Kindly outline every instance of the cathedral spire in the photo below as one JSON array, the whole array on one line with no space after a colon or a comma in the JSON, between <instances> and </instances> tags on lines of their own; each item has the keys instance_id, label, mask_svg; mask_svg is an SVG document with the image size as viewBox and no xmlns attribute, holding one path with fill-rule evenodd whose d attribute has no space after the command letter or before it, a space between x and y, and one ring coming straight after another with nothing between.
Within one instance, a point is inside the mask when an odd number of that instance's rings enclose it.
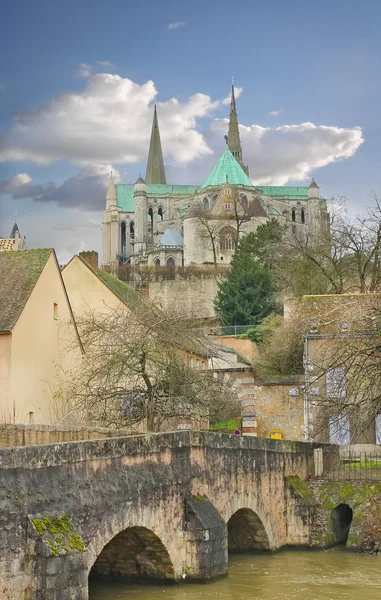
<instances>
[{"instance_id":1,"label":"cathedral spire","mask_svg":"<svg viewBox=\"0 0 381 600\"><path fill-rule=\"evenodd\" d=\"M147 166L146 177L146 184L166 184L166 179L165 174L163 157L158 123L156 105L155 106L149 151Z\"/></svg>"},{"instance_id":2,"label":"cathedral spire","mask_svg":"<svg viewBox=\"0 0 381 600\"><path fill-rule=\"evenodd\" d=\"M229 123L228 138L227 144L230 151L234 157L243 169L248 176L248 168L243 164L242 155L242 149L240 140L238 120L236 107L236 103L234 89L234 84L232 84L231 96L230 111Z\"/></svg>"},{"instance_id":3,"label":"cathedral spire","mask_svg":"<svg viewBox=\"0 0 381 600\"><path fill-rule=\"evenodd\" d=\"M114 206L118 205L117 204L117 200L116 189L114 181L112 172L110 173L110 177L106 198L106 203L107 207Z\"/></svg>"}]
</instances>

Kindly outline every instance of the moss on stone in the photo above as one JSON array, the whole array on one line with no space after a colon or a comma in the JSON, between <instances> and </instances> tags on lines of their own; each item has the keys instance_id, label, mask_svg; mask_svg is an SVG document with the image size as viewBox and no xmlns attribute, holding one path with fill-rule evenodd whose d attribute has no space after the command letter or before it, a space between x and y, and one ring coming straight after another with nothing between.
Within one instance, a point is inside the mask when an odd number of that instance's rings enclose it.
<instances>
[{"instance_id":1,"label":"moss on stone","mask_svg":"<svg viewBox=\"0 0 381 600\"><path fill-rule=\"evenodd\" d=\"M316 506L316 500L312 491L305 482L301 480L299 476L286 476L286 479L291 489L306 503L311 506Z\"/></svg>"},{"instance_id":2,"label":"moss on stone","mask_svg":"<svg viewBox=\"0 0 381 600\"><path fill-rule=\"evenodd\" d=\"M38 518L32 519L32 523L38 534L42 537L45 544L51 551L52 555L60 555L71 551L77 551L81 552L85 550L85 545L81 537L76 531L71 520L67 515L63 515L63 516L52 519L45 517L41 519Z\"/></svg>"}]
</instances>

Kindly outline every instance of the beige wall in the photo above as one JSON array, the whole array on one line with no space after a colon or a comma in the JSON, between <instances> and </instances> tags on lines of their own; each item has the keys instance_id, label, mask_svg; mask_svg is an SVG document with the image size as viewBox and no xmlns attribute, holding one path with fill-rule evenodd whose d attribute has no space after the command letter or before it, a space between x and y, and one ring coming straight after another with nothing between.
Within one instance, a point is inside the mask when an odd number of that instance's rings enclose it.
<instances>
[{"instance_id":1,"label":"beige wall","mask_svg":"<svg viewBox=\"0 0 381 600\"><path fill-rule=\"evenodd\" d=\"M75 317L86 314L90 311L105 311L114 310L121 306L122 304L115 294L109 290L85 264L84 264L76 255L63 270L62 275L68 294Z\"/></svg>"},{"instance_id":2,"label":"beige wall","mask_svg":"<svg viewBox=\"0 0 381 600\"><path fill-rule=\"evenodd\" d=\"M52 393L57 390L58 382L56 378L57 366L69 367L72 360L78 360L80 350L74 326L71 322L71 315L64 288L54 254L52 253L33 290L11 334L0 337L0 352L9 354L11 346L11 359L2 374L3 379L8 380L8 384L0 387L1 422L28 423L30 419L36 423L53 423L60 414L52 398ZM58 316L54 317L54 304L57 304Z\"/></svg>"},{"instance_id":3,"label":"beige wall","mask_svg":"<svg viewBox=\"0 0 381 600\"><path fill-rule=\"evenodd\" d=\"M11 381L10 377L12 358L12 337L11 333L0 335L0 422L10 421L13 414L11 386Z\"/></svg>"},{"instance_id":4,"label":"beige wall","mask_svg":"<svg viewBox=\"0 0 381 600\"><path fill-rule=\"evenodd\" d=\"M216 336L212 338L214 343L223 345L232 348L242 355L252 361L258 358L258 350L256 344L250 340L231 336Z\"/></svg>"}]
</instances>

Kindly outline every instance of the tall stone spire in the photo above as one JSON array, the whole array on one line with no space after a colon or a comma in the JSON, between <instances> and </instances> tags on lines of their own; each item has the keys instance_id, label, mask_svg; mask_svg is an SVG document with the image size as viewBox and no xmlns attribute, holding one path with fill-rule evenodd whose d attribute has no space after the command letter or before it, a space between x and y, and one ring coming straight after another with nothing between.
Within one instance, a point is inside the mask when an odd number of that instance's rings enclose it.
<instances>
[{"instance_id":1,"label":"tall stone spire","mask_svg":"<svg viewBox=\"0 0 381 600\"><path fill-rule=\"evenodd\" d=\"M238 121L237 113L236 108L236 103L234 91L234 85L232 85L231 95L230 112L229 122L228 139L227 144L229 149L235 158L247 175L248 175L248 167L243 164L242 155L242 149L240 139Z\"/></svg>"},{"instance_id":2,"label":"tall stone spire","mask_svg":"<svg viewBox=\"0 0 381 600\"><path fill-rule=\"evenodd\" d=\"M117 204L117 200L116 189L114 181L112 172L111 171L106 198L106 205L108 209L112 206L116 206Z\"/></svg>"},{"instance_id":3,"label":"tall stone spire","mask_svg":"<svg viewBox=\"0 0 381 600\"><path fill-rule=\"evenodd\" d=\"M155 106L149 151L147 166L146 177L146 184L166 184L166 179L165 174L163 157L158 123L156 105Z\"/></svg>"}]
</instances>

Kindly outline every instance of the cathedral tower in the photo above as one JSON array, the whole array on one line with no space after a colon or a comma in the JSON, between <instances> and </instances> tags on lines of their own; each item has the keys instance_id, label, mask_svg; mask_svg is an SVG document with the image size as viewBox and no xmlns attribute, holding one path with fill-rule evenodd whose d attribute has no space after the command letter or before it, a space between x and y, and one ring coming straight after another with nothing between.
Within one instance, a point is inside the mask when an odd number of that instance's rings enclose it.
<instances>
[{"instance_id":1,"label":"cathedral tower","mask_svg":"<svg viewBox=\"0 0 381 600\"><path fill-rule=\"evenodd\" d=\"M145 184L166 184L166 179L165 174L163 157L158 122L156 104L155 106L149 151L147 167Z\"/></svg>"},{"instance_id":2,"label":"cathedral tower","mask_svg":"<svg viewBox=\"0 0 381 600\"><path fill-rule=\"evenodd\" d=\"M103 264L109 264L117 260L117 256L120 251L119 218L120 209L117 204L117 199L116 188L112 173L111 172L106 198L106 209L104 213L103 224Z\"/></svg>"},{"instance_id":3,"label":"cathedral tower","mask_svg":"<svg viewBox=\"0 0 381 600\"><path fill-rule=\"evenodd\" d=\"M230 151L247 175L249 174L248 167L243 164L242 155L242 149L240 140L238 120L236 108L236 105L234 89L234 85L232 84L230 109L229 126L227 144Z\"/></svg>"}]
</instances>

